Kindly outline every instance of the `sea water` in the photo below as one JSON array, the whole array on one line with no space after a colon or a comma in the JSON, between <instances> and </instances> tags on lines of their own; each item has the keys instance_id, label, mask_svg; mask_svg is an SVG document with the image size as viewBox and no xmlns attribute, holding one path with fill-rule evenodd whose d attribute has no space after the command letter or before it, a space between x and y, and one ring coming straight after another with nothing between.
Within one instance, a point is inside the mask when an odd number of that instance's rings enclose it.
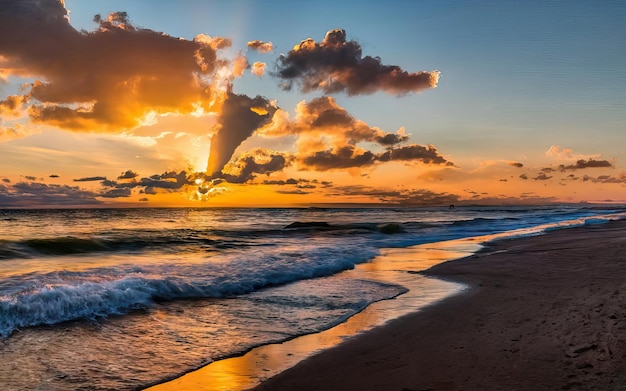
<instances>
[{"instance_id":1,"label":"sea water","mask_svg":"<svg viewBox=\"0 0 626 391\"><path fill-rule=\"evenodd\" d=\"M215 361L244 353L251 348L325 330L344 321L372 303L404 295L410 288L428 302L430 291L426 285L399 283L369 274L344 272L368 262L387 249L500 233L510 236L536 234L547 230L624 218L626 209L617 206L563 205L556 206L424 208L178 209L0 210L0 386L6 390L134 390L171 378ZM401 264L397 268L404 273L420 271L420 264Z\"/></svg>"}]
</instances>

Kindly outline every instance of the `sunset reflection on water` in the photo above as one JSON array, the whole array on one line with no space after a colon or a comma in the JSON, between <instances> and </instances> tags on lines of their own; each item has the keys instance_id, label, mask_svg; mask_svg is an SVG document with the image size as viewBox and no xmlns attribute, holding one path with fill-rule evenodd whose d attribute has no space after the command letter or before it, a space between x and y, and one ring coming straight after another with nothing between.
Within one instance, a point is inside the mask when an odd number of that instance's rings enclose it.
<instances>
[{"instance_id":1,"label":"sunset reflection on water","mask_svg":"<svg viewBox=\"0 0 626 391\"><path fill-rule=\"evenodd\" d=\"M417 311L421 308L455 293L462 291L465 286L426 277L406 271L416 272L445 261L469 255L480 248L480 242L472 239L462 239L421 245L408 248L390 249L382 250L381 255L369 263L359 265L353 270L347 271L353 278L378 280L401 285L409 289L407 293L401 295L392 300L384 300L371 305L345 322L324 331L299 337L280 344L273 344L261 346L252 350L243 356L230 358L214 362L200 369L168 382L151 387L148 391L220 391L249 389L263 381L295 365L306 358L319 352L337 345L347 339L405 314Z\"/></svg>"}]
</instances>

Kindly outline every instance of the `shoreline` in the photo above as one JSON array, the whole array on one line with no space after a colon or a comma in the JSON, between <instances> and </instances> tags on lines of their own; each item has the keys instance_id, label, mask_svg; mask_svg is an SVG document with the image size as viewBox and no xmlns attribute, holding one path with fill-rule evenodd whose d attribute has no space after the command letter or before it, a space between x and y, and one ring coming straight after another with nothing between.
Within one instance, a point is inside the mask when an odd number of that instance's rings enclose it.
<instances>
[{"instance_id":1,"label":"shoreline","mask_svg":"<svg viewBox=\"0 0 626 391\"><path fill-rule=\"evenodd\" d=\"M463 294L451 296L436 304L394 320L307 359L257 386L256 391L281 390L475 390L619 390L626 389L626 250L626 219L602 224L551 231L543 235L500 240L489 243L486 249L468 257L435 265L421 274L466 284L472 287Z\"/></svg>"},{"instance_id":2,"label":"shoreline","mask_svg":"<svg viewBox=\"0 0 626 391\"><path fill-rule=\"evenodd\" d=\"M208 391L247 390L280 373L296 365L303 360L320 352L338 345L349 339L356 337L397 318L421 309L466 289L462 284L419 275L419 271L447 260L461 258L474 253L482 247L481 242L475 238L465 238L401 248L383 249L380 255L370 262L357 265L355 269L344 271L350 274L350 278L373 279L405 286L409 291L393 298L372 303L362 310L341 323L316 333L303 335L278 343L263 345L254 348L244 354L219 360L170 380L141 389L148 391L178 391L183 390Z\"/></svg>"}]
</instances>

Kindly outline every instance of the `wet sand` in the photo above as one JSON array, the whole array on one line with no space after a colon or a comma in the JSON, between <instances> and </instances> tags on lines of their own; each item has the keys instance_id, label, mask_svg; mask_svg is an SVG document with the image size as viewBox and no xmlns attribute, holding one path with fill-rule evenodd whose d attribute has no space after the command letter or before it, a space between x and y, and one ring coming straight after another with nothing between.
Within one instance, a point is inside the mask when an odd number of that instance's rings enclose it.
<instances>
[{"instance_id":1,"label":"wet sand","mask_svg":"<svg viewBox=\"0 0 626 391\"><path fill-rule=\"evenodd\" d=\"M324 351L261 383L255 390L383 390L387 391L452 390L626 390L626 220L556 231L544 235L499 241L470 257L443 263L428 269L424 274L470 285L465 292L352 338L337 346Z\"/></svg>"}]
</instances>

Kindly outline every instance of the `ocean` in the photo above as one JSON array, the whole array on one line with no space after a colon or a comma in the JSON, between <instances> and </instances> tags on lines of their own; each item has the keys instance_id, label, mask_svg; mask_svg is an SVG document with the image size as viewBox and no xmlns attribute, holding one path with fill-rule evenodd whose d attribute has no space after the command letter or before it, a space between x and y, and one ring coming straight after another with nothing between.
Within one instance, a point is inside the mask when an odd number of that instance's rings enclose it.
<instances>
[{"instance_id":1,"label":"ocean","mask_svg":"<svg viewBox=\"0 0 626 391\"><path fill-rule=\"evenodd\" d=\"M255 347L290 340L301 335L314 334L338 325L377 302L406 296L408 291L426 304L461 290L458 284L430 279L416 273L439 259L391 262L398 279L365 267L388 249L404 249L413 246L497 234L501 237L539 234L556 229L626 218L626 206L572 205L433 208L289 208L281 209L229 208L29 210L0 210L0 388L7 390L137 390L180 375L216 361L242 354Z\"/></svg>"}]
</instances>

